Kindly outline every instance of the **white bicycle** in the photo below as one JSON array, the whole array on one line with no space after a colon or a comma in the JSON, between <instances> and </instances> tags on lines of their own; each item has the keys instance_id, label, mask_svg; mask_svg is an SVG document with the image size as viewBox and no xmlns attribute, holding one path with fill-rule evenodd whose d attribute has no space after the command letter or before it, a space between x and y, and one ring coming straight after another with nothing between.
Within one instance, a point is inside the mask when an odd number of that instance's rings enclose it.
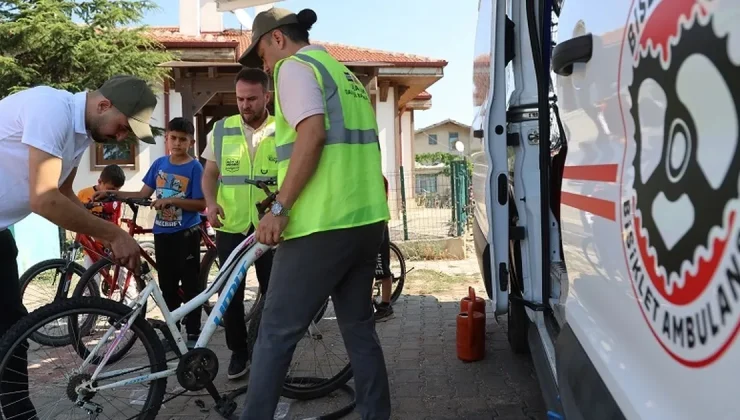
<instances>
[{"instance_id":1,"label":"white bicycle","mask_svg":"<svg viewBox=\"0 0 740 420\"><path fill-rule=\"evenodd\" d=\"M202 293L171 313L168 309L159 287L152 279L148 265L144 263L138 280L146 283L136 300L129 305L98 297L77 297L52 303L36 310L15 324L0 341L0 411L7 419L77 418L154 419L163 403L188 391L206 390L214 398L216 411L228 419L237 407L232 398L220 395L213 382L218 374L219 360L215 353L207 347L237 289L245 279L248 267L271 248L256 241L254 234L246 238L232 253L220 269L216 280ZM296 350L291 368L283 389L283 396L295 399L311 399L324 396L344 386L353 375L346 352L337 374L327 374L325 368L314 368L320 375L307 374L311 369ZM310 325L305 341L314 345L313 354L319 357L330 357L333 350L345 350L336 322L324 322L331 305L328 299ZM226 284L205 324L193 350L188 350L176 323L219 291ZM72 342L63 347L72 347L67 353L57 352L41 355L41 351L61 348L43 346L29 347L28 340L36 330L56 322L68 329ZM170 360L166 359L163 345L152 324L144 318L146 301L152 297L163 317L160 328L175 354ZM179 384L184 390L164 401L167 377L176 376ZM103 323L104 327L80 333L81 317L91 317ZM261 215L276 197L263 181L252 182L265 190L269 197L257 205ZM132 340L141 344L141 349L131 348L124 350L125 356L113 362L110 356L123 344L129 345ZM38 374L39 380L28 381L27 389L22 378L26 364L23 355L28 352L27 372ZM61 396L47 390L50 385L62 387ZM256 337L256 327L250 329L250 348ZM30 392L40 391L38 398L30 398ZM328 342L333 333L339 339L333 343ZM131 362L131 367L118 367L126 361ZM35 408L25 406L30 399ZM110 365L116 365L116 369L109 370ZM104 408L108 402L113 408ZM136 409L138 414L129 414Z\"/></svg>"}]
</instances>

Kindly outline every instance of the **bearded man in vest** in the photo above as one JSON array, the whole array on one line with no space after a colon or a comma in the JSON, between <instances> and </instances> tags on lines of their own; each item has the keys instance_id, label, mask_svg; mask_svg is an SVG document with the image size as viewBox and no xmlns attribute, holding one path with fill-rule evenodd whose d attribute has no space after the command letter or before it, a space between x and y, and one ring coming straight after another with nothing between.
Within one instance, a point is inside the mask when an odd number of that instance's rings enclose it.
<instances>
[{"instance_id":1,"label":"bearded man in vest","mask_svg":"<svg viewBox=\"0 0 740 420\"><path fill-rule=\"evenodd\" d=\"M244 183L246 179L259 180L274 180L277 176L277 164L274 133L274 119L265 108L270 98L268 75L260 69L244 68L236 75L235 86L239 114L222 119L215 124L208 141L208 146L202 155L206 161L202 184L207 206L209 223L217 230L216 243L219 261L222 266L235 248L258 226L259 220L255 203L266 199L266 194L256 186ZM247 374L250 360L248 347L244 304L245 280L240 285L224 315L227 346L232 353L227 373L229 379L237 379ZM266 292L271 270L273 253L269 251L254 263L261 294Z\"/></svg>"},{"instance_id":2,"label":"bearded man in vest","mask_svg":"<svg viewBox=\"0 0 740 420\"><path fill-rule=\"evenodd\" d=\"M269 213L261 220L257 230L257 240L268 245L278 245L258 336L254 351L246 403L241 419L265 420L273 417L296 345L306 332L311 320L330 295L354 374L357 407L363 419L386 420L390 418L389 386L383 353L376 331L370 295L374 276L375 261L389 214L385 196L376 118L366 88L349 69L330 56L324 47L309 45L308 32L318 17L308 8L296 14L284 9L273 8L257 15L253 21L252 42L239 61L246 66L260 66L273 75L279 194Z\"/></svg>"}]
</instances>

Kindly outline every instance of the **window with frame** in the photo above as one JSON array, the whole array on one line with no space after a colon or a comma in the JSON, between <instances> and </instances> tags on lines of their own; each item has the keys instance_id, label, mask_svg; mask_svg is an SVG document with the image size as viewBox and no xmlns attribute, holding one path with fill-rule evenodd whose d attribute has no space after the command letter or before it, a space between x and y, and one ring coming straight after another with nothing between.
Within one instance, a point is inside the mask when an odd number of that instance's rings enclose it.
<instances>
[{"instance_id":1,"label":"window with frame","mask_svg":"<svg viewBox=\"0 0 740 420\"><path fill-rule=\"evenodd\" d=\"M93 165L94 169L101 169L110 164L116 164L122 167L134 168L136 164L136 148L137 146L135 142L124 142L126 143L114 144L93 144L94 152L91 154L93 158Z\"/></svg>"},{"instance_id":2,"label":"window with frame","mask_svg":"<svg viewBox=\"0 0 740 420\"><path fill-rule=\"evenodd\" d=\"M459 139L459 133L457 132L449 132L449 137L448 148L450 151L455 150L455 144Z\"/></svg>"},{"instance_id":3,"label":"window with frame","mask_svg":"<svg viewBox=\"0 0 740 420\"><path fill-rule=\"evenodd\" d=\"M416 186L415 190L416 194L424 194L437 193L438 186L437 183L437 174L416 174Z\"/></svg>"},{"instance_id":4,"label":"window with frame","mask_svg":"<svg viewBox=\"0 0 740 420\"><path fill-rule=\"evenodd\" d=\"M428 134L428 144L431 145L437 145L437 134Z\"/></svg>"}]
</instances>

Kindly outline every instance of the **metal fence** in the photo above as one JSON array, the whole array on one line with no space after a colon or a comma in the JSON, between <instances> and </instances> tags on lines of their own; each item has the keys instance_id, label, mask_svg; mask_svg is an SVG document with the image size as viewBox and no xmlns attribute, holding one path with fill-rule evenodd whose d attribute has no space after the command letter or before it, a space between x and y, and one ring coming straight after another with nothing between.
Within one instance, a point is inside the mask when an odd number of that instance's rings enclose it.
<instances>
[{"instance_id":1,"label":"metal fence","mask_svg":"<svg viewBox=\"0 0 740 420\"><path fill-rule=\"evenodd\" d=\"M470 211L470 176L465 162L459 161L447 166L440 165L427 167L416 167L411 170L401 167L399 172L386 174L389 184L389 205L391 212L391 219L388 225L392 241L435 239L463 235L468 225Z\"/></svg>"},{"instance_id":2,"label":"metal fence","mask_svg":"<svg viewBox=\"0 0 740 420\"><path fill-rule=\"evenodd\" d=\"M428 240L462 236L472 223L471 179L467 161L453 161L449 166L443 165L417 167L410 170L401 167L399 172L386 174L389 184L388 202L391 213L389 228L392 241L419 240ZM149 208L140 208L137 220L138 224L145 228L152 228L155 211ZM60 240L73 240L74 233L60 230ZM125 205L122 217L130 218L133 212Z\"/></svg>"}]
</instances>

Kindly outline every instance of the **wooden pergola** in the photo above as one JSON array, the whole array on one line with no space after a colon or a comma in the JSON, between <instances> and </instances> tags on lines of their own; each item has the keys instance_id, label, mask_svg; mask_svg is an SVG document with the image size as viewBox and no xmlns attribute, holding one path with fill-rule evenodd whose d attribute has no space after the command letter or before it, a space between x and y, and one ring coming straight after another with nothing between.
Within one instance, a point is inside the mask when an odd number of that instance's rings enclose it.
<instances>
[{"instance_id":1,"label":"wooden pergola","mask_svg":"<svg viewBox=\"0 0 740 420\"><path fill-rule=\"evenodd\" d=\"M242 67L240 63L216 62L192 62L174 61L161 64L165 67L173 68L173 82L170 86L182 96L182 117L186 119L195 119L197 147L198 157L206 146L207 133L211 131L213 124L222 118L238 113L235 94L235 76ZM373 63L362 62L358 63L345 63L366 87L371 95L375 94L376 79L379 67L389 66L385 63ZM269 112L274 112L272 102L268 106Z\"/></svg>"}]
</instances>

